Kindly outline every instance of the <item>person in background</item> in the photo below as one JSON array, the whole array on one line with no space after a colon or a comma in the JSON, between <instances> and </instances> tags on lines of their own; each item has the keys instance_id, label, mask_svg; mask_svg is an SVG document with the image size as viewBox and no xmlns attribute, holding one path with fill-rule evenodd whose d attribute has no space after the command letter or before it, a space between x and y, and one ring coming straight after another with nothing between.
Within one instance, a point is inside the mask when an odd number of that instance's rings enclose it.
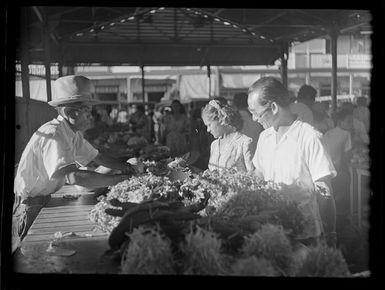
<instances>
[{"instance_id":1,"label":"person in background","mask_svg":"<svg viewBox=\"0 0 385 290\"><path fill-rule=\"evenodd\" d=\"M367 132L369 132L370 126L370 112L367 103L367 98L361 96L357 98L357 106L353 111L353 116L357 119L361 121L365 126Z\"/></svg>"},{"instance_id":2,"label":"person in background","mask_svg":"<svg viewBox=\"0 0 385 290\"><path fill-rule=\"evenodd\" d=\"M160 144L160 131L163 115L164 106L163 108L160 104L156 104L158 105L155 105L154 112L153 117L152 115L154 126L154 134L155 144Z\"/></svg>"},{"instance_id":3,"label":"person in background","mask_svg":"<svg viewBox=\"0 0 385 290\"><path fill-rule=\"evenodd\" d=\"M311 125L313 125L314 120L313 117L313 113L311 109L314 102L315 101L316 91L312 86L306 85L304 85L299 89L296 101L290 103L289 108L291 112L299 117L302 121L307 123ZM293 98L289 98L289 100L293 101Z\"/></svg>"},{"instance_id":4,"label":"person in background","mask_svg":"<svg viewBox=\"0 0 385 290\"><path fill-rule=\"evenodd\" d=\"M14 192L15 196L12 232L12 252L20 246L20 242L23 238L42 207L50 200L51 195L63 187L65 183L83 186L89 188L100 188L114 185L129 178L136 171L130 164L102 154L83 138L83 132L91 127L92 121L91 111L93 100L91 96L91 82L87 77L76 75L72 75L59 78L54 83L55 93L49 104L57 110L58 116L40 127L32 136L23 152L19 163L14 181ZM83 170L79 168L87 166L91 161L110 169L119 170L120 174L103 174L88 170Z\"/></svg>"},{"instance_id":5,"label":"person in background","mask_svg":"<svg viewBox=\"0 0 385 290\"><path fill-rule=\"evenodd\" d=\"M350 132L351 133L352 143L353 148L360 147L364 147L368 146L369 142L369 136L365 126L364 123L357 119L354 115L354 105L350 102L343 102L341 106L341 110L345 110L349 114L353 115L353 127Z\"/></svg>"},{"instance_id":6,"label":"person in background","mask_svg":"<svg viewBox=\"0 0 385 290\"><path fill-rule=\"evenodd\" d=\"M208 164L210 155L210 146L213 140L213 136L207 132L206 127L201 117L201 112L202 108L196 108L191 112L190 125L190 164L202 170L206 170L208 168Z\"/></svg>"},{"instance_id":7,"label":"person in background","mask_svg":"<svg viewBox=\"0 0 385 290\"><path fill-rule=\"evenodd\" d=\"M171 114L167 114L163 119L163 122L161 128L161 140L163 144L170 148L170 153L171 157L174 157L182 155L188 152L189 148L188 141L190 130L189 120L188 119L184 108L181 104L179 100L173 100L171 106Z\"/></svg>"},{"instance_id":8,"label":"person in background","mask_svg":"<svg viewBox=\"0 0 385 290\"><path fill-rule=\"evenodd\" d=\"M119 111L117 106L113 106L111 109L110 114L109 112L109 116L112 121L112 123L115 123L117 119L118 115L118 113Z\"/></svg>"},{"instance_id":9,"label":"person in background","mask_svg":"<svg viewBox=\"0 0 385 290\"><path fill-rule=\"evenodd\" d=\"M336 123L336 127L327 131L323 136L323 141L325 148L331 157L334 166L337 172L337 176L332 181L333 192L336 203L336 209L337 213L345 213L347 210L346 206L348 206L350 182L350 175L348 166L352 156L352 144L350 131L352 130L353 124L353 116L347 110L342 110L337 112L335 117Z\"/></svg>"},{"instance_id":10,"label":"person in background","mask_svg":"<svg viewBox=\"0 0 385 290\"><path fill-rule=\"evenodd\" d=\"M322 133L324 133L329 130L334 128L334 123L327 113L324 105L320 102L315 102L317 103L314 103L312 108L313 118L313 126Z\"/></svg>"},{"instance_id":11,"label":"person in background","mask_svg":"<svg viewBox=\"0 0 385 290\"><path fill-rule=\"evenodd\" d=\"M270 77L263 77L258 80L249 88L248 105L254 120L259 122L265 130L261 132L253 160L256 175L266 181L270 180L281 185L283 191L291 199L297 202L306 220L303 233L297 236L296 239L307 245L317 245L322 235L335 235L335 219L331 216L320 217L320 206L317 200L318 195L322 195L328 208L336 207L332 195L331 179L337 176L333 164L321 141L322 134L292 113L290 109L290 98L287 90L278 79Z\"/></svg>"},{"instance_id":12,"label":"person in background","mask_svg":"<svg viewBox=\"0 0 385 290\"><path fill-rule=\"evenodd\" d=\"M122 108L121 108L118 113L118 115L116 121L117 123L126 124L128 121L128 113L126 109Z\"/></svg>"},{"instance_id":13,"label":"person in background","mask_svg":"<svg viewBox=\"0 0 385 290\"><path fill-rule=\"evenodd\" d=\"M147 139L146 140L150 142L151 135L151 128L150 127L151 125L149 117L145 114L145 109L144 105L137 105L133 104L132 106L131 104L131 114L128 121L132 127L133 131L141 136L142 136Z\"/></svg>"},{"instance_id":14,"label":"person in background","mask_svg":"<svg viewBox=\"0 0 385 290\"><path fill-rule=\"evenodd\" d=\"M234 108L215 100L211 100L202 110L202 119L207 128L207 132L211 133L215 139L211 144L208 168L210 170L217 170L235 168L240 171L249 172L254 170L254 167L252 163L252 139L240 132L242 125L242 119L238 111Z\"/></svg>"},{"instance_id":15,"label":"person in background","mask_svg":"<svg viewBox=\"0 0 385 290\"><path fill-rule=\"evenodd\" d=\"M245 135L251 138L252 140L252 155L254 155L260 133L263 131L263 127L257 122L253 120L251 115L249 111L248 110L248 106L247 102L248 96L246 93L239 93L234 96L234 104L235 106L238 110L242 118L243 122L243 126L241 131L240 132Z\"/></svg>"}]
</instances>

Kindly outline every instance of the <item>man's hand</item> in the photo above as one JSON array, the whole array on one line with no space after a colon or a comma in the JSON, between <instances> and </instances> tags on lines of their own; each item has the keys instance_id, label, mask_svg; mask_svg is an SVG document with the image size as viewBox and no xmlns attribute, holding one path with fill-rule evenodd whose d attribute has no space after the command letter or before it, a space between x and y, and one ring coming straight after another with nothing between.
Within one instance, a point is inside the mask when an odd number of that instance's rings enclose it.
<instances>
[{"instance_id":1,"label":"man's hand","mask_svg":"<svg viewBox=\"0 0 385 290\"><path fill-rule=\"evenodd\" d=\"M134 167L135 166L130 165L132 164L127 163L125 169L122 170L122 174L128 175L133 176L131 175L137 174L137 172Z\"/></svg>"},{"instance_id":2,"label":"man's hand","mask_svg":"<svg viewBox=\"0 0 385 290\"><path fill-rule=\"evenodd\" d=\"M137 158L131 158L127 160L127 164L131 166L135 172L135 174L139 174L144 172L145 169L144 166L143 162Z\"/></svg>"}]
</instances>

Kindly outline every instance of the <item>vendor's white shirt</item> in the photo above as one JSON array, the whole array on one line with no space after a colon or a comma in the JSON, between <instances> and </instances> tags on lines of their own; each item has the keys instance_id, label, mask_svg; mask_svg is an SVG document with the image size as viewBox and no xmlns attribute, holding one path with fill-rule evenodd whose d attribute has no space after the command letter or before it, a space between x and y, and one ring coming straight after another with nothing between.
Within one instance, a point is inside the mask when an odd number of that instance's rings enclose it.
<instances>
[{"instance_id":1,"label":"vendor's white shirt","mask_svg":"<svg viewBox=\"0 0 385 290\"><path fill-rule=\"evenodd\" d=\"M299 117L302 121L312 125L314 124L313 114L311 110L307 105L300 102L294 102L296 103L291 103L289 107L291 112Z\"/></svg>"},{"instance_id":2,"label":"vendor's white shirt","mask_svg":"<svg viewBox=\"0 0 385 290\"><path fill-rule=\"evenodd\" d=\"M261 175L266 181L270 180L278 183L282 183L293 188L298 188L307 195L300 202L300 207L307 221L304 232L299 238L305 238L319 236L322 230L322 226L318 206L316 199L314 182L324 177L329 176L332 178L336 176L336 172L332 163L321 141L322 134L315 129L310 125L297 119L293 123L277 144L276 139L276 132L273 126L263 131L260 135L253 161L257 174Z\"/></svg>"},{"instance_id":3,"label":"vendor's white shirt","mask_svg":"<svg viewBox=\"0 0 385 290\"><path fill-rule=\"evenodd\" d=\"M85 166L95 158L98 154L98 150L93 147L89 142L85 140L81 132L74 132L63 117L59 116L57 118L50 121L43 125L34 133L23 152L18 167L14 183L14 190L15 194L25 197L32 197L40 195L48 195L60 189L65 184L65 178L52 178L53 174L59 169L72 164L78 164L81 166Z\"/></svg>"},{"instance_id":4,"label":"vendor's white shirt","mask_svg":"<svg viewBox=\"0 0 385 290\"><path fill-rule=\"evenodd\" d=\"M352 145L350 133L349 131L344 130L337 126L334 128L327 131L323 136L323 141L325 148L329 154L334 165L337 170L340 166L341 162L342 154L347 152L352 149Z\"/></svg>"},{"instance_id":5,"label":"vendor's white shirt","mask_svg":"<svg viewBox=\"0 0 385 290\"><path fill-rule=\"evenodd\" d=\"M211 143L210 157L208 166L209 170L217 170L235 168L240 171L253 171L254 169L252 162L252 139L245 135L238 132L234 132L223 138L222 137L215 140Z\"/></svg>"}]
</instances>

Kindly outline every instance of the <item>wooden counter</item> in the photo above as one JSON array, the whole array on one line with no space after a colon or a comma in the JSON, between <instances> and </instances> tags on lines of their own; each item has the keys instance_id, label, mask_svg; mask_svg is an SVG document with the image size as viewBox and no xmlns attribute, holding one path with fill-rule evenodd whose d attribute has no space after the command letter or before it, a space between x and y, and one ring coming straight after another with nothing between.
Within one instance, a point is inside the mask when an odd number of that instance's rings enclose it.
<instances>
[{"instance_id":1,"label":"wooden counter","mask_svg":"<svg viewBox=\"0 0 385 290\"><path fill-rule=\"evenodd\" d=\"M79 189L73 186L66 186L52 197L51 201L43 208L32 225L20 248L14 255L14 272L23 273L118 273L120 261L110 255L105 254L109 250L107 234L95 228L95 224L89 220L88 215L90 211L97 202L92 192ZM57 240L59 247L65 249L74 250L75 254L71 256L58 256L49 254L47 251L51 241L55 240L54 234L60 232L63 234L74 233ZM68 194L81 194L78 199L73 200L62 198Z\"/></svg>"}]
</instances>

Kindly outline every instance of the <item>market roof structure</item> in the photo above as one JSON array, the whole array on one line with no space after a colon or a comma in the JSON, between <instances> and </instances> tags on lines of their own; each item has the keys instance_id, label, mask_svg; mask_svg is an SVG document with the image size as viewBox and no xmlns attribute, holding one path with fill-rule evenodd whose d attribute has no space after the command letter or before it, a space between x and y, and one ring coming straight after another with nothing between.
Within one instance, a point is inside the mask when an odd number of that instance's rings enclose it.
<instances>
[{"instance_id":1,"label":"market roof structure","mask_svg":"<svg viewBox=\"0 0 385 290\"><path fill-rule=\"evenodd\" d=\"M67 7L31 6L22 12L20 20L25 22L24 31L19 38L17 49L27 42L30 63L43 63L48 56L51 63L56 62L72 65L83 63L99 63L103 65L137 65L141 66L168 65L182 66L191 65L272 65L282 54L282 48L293 42L301 42L328 35L332 31L342 33L357 33L371 30L371 16L368 11L358 10L347 10L259 9L158 7ZM17 50L17 58L21 60L21 50Z\"/></svg>"}]
</instances>

